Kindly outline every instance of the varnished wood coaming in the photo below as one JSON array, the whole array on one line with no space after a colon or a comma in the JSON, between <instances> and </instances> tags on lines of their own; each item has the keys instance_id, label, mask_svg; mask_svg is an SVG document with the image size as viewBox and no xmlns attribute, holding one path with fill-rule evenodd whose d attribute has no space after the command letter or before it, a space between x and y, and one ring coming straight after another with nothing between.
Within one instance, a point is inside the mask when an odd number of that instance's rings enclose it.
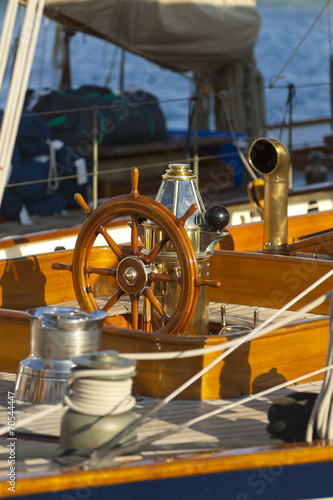
<instances>
[{"instance_id":1,"label":"varnished wood coaming","mask_svg":"<svg viewBox=\"0 0 333 500\"><path fill-rule=\"evenodd\" d=\"M325 366L326 354L328 342L328 319L300 322L292 326L278 329L274 333L243 345L209 371L199 380L193 384L178 396L179 399L216 399L227 397L235 397L259 391ZM156 397L166 396L219 356L215 353L193 358L158 361L139 361L137 367L138 375L134 380L134 391L139 394ZM111 326L104 329L103 344L104 348L117 350L121 352L161 352L173 350L184 350L201 347L207 347L224 341L224 337L177 337L157 338L152 334L140 334L132 331L127 334L121 329Z\"/></svg>"},{"instance_id":2,"label":"varnished wood coaming","mask_svg":"<svg viewBox=\"0 0 333 500\"><path fill-rule=\"evenodd\" d=\"M316 232L333 228L333 211L329 211L325 212L314 212L299 216L288 217L288 243L291 244L300 237ZM227 228L231 235L234 243L234 249L237 251L256 251L263 247L263 222L260 221L236 226L231 226Z\"/></svg>"},{"instance_id":3,"label":"varnished wood coaming","mask_svg":"<svg viewBox=\"0 0 333 500\"><path fill-rule=\"evenodd\" d=\"M220 289L209 288L209 296L211 301L217 301L251 305L279 309L314 282L332 269L333 262L319 260L267 254L261 252L255 253L224 251L216 251L211 261L210 274L216 279L222 281ZM306 297L290 308L295 310L321 294L329 292L333 287L333 278L331 277L318 287ZM328 314L328 301L312 311L319 314Z\"/></svg>"},{"instance_id":4,"label":"varnished wood coaming","mask_svg":"<svg viewBox=\"0 0 333 500\"><path fill-rule=\"evenodd\" d=\"M51 265L55 262L60 262L66 265L71 265L73 252L69 251L62 251L34 256L24 257L0 261L0 296L1 308L20 310L38 306L58 304L65 302L72 301L76 299L72 281L72 276L70 272L52 270ZM115 257L109 249L104 247L94 249L91 264L95 267L110 267L115 266L117 261ZM91 277L92 285L96 290L97 295L102 295L109 290L109 286L106 288L107 279L96 276Z\"/></svg>"},{"instance_id":5,"label":"varnished wood coaming","mask_svg":"<svg viewBox=\"0 0 333 500\"><path fill-rule=\"evenodd\" d=\"M287 245L287 251L289 255L296 255L296 256L300 253L304 255L304 256L308 255L309 257L314 256L318 258L325 258L325 256L331 256L333 259L333 229L328 229L330 230L320 232L320 234L309 235L308 237L299 239L299 240Z\"/></svg>"},{"instance_id":6,"label":"varnished wood coaming","mask_svg":"<svg viewBox=\"0 0 333 500\"><path fill-rule=\"evenodd\" d=\"M243 345L205 374L203 378L192 385L178 397L181 399L218 399L222 397L235 397L262 390L324 366L328 341L328 319L323 319L296 323L295 325L282 328L264 337ZM139 394L155 397L163 397L167 395L216 358L218 353L193 358L158 361L139 361L137 367L138 374L134 381L134 391ZM104 325L102 349L114 349L120 352L163 352L177 350L185 350L202 347L208 347L225 341L225 337L176 337L172 335L159 336L138 331L126 330L120 326ZM15 373L20 361L29 355L30 345L30 325L28 317L25 313L2 310L0 314L0 341L4 355L1 364L2 370Z\"/></svg>"},{"instance_id":7,"label":"varnished wood coaming","mask_svg":"<svg viewBox=\"0 0 333 500\"><path fill-rule=\"evenodd\" d=\"M211 259L210 276L222 283L220 288L209 288L210 300L277 308L281 307L313 282L331 269L333 263L326 261L264 254L260 252L256 253L225 251L216 251ZM69 266L72 262L72 251L63 251L49 254L0 261L0 302L2 308L19 310L44 305L50 305L75 300L71 273L66 271L56 271L51 268L51 263L60 262ZM114 267L118 263L109 248L95 248L92 254L91 264L95 267ZM95 276L91 277L92 285L98 296L115 289L109 278ZM333 287L332 279L326 282L317 289L316 294L327 292ZM326 304L317 309L318 313L327 314L328 309ZM305 299L301 304L309 300Z\"/></svg>"}]
</instances>

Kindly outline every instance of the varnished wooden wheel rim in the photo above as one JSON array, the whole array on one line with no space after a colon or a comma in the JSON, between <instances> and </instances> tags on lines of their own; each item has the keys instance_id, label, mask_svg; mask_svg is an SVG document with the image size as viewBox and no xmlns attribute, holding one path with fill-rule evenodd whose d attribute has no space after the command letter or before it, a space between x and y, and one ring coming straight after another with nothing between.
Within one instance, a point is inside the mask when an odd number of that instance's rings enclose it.
<instances>
[{"instance_id":1,"label":"varnished wooden wheel rim","mask_svg":"<svg viewBox=\"0 0 333 500\"><path fill-rule=\"evenodd\" d=\"M104 202L91 212L82 227L77 239L73 255L72 271L74 290L80 306L86 313L98 309L91 287L90 280L90 273L101 274L115 276L115 270L100 269L96 270L90 265L90 259L94 243L98 235L102 234L111 250L116 254L119 264L125 258L117 244L106 231L104 226L116 219L130 216L132 220L131 229L131 246L130 255L137 259L139 255L137 225L138 217L146 218L155 224L168 236L174 247L178 257L181 270L181 290L177 306L166 323L154 333L180 334L184 333L194 313L198 297L198 265L193 247L183 226L185 220L178 219L165 207L154 200L140 195L137 188L138 170L134 168L132 180L132 193L128 195L122 195ZM127 293L131 296L132 311L132 328L138 329L137 320L133 321L133 317L138 317L138 293L133 294ZM118 283L118 290L108 300L102 309L107 310L113 306L124 292ZM147 286L140 294L148 298L153 308L158 309L159 303L152 295L151 287ZM146 265L161 250L163 243L160 249L151 249L147 256L141 256ZM107 318L105 322L111 322Z\"/></svg>"}]
</instances>

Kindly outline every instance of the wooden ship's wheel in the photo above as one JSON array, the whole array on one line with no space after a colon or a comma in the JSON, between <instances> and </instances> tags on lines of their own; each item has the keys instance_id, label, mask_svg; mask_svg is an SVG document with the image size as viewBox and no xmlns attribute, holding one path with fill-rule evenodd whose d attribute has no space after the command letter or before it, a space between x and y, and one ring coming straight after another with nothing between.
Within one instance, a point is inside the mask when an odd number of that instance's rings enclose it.
<instances>
[{"instance_id":1,"label":"wooden ship's wheel","mask_svg":"<svg viewBox=\"0 0 333 500\"><path fill-rule=\"evenodd\" d=\"M184 227L186 221L198 208L194 203L181 218L177 218L170 210L154 200L139 194L138 187L138 168L133 168L132 173L132 194L118 196L101 204L94 210L90 210L81 195L76 195L76 199L88 216L78 236L73 254L72 266L65 266L61 264L53 264L52 268L58 270L71 270L75 292L80 307L88 313L99 308L107 312L125 295L130 296L131 306L131 327L137 330L139 326L139 301L141 296L148 301L155 312L161 316L161 325L154 333L183 334L193 315L198 297L198 287L206 283L199 277L196 256L190 240ZM178 259L180 271L179 276L160 274L154 269L153 260L170 240ZM154 295L153 290L155 282L176 282L180 289L178 300L174 310L169 316L164 310L161 304ZM109 234L106 228L109 223L123 217L130 217L131 237L129 253L125 253ZM138 225L140 218L152 221L162 232L163 236L149 252L142 253L139 243ZM117 260L116 267L94 267L91 260L94 243L99 235L103 236L108 247ZM106 300L102 307L98 307L91 282L93 274L116 280L116 289ZM111 322L108 317L105 322Z\"/></svg>"}]
</instances>

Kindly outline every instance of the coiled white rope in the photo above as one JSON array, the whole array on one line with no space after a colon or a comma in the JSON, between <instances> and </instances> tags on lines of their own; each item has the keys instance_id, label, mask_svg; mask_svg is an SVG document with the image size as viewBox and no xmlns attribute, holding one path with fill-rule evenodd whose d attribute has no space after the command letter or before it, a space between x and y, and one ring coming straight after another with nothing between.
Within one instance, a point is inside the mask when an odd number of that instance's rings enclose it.
<instances>
[{"instance_id":1,"label":"coiled white rope","mask_svg":"<svg viewBox=\"0 0 333 500\"><path fill-rule=\"evenodd\" d=\"M67 393L64 397L64 402L70 408L75 411L86 415L97 416L115 415L127 412L135 406L136 399L131 395L133 381L131 377L133 374L133 365L108 369L85 369L74 371L72 375L67 382ZM62 403L53 406L43 407L42 411L31 414L16 422L16 428L20 428L25 427L29 424L61 409L65 405ZM4 426L0 428L0 436L8 432L8 426Z\"/></svg>"},{"instance_id":2,"label":"coiled white rope","mask_svg":"<svg viewBox=\"0 0 333 500\"><path fill-rule=\"evenodd\" d=\"M133 366L128 367L108 369L88 369L75 371L67 382L67 392L64 397L64 401L67 406L74 411L87 415L97 416L116 415L131 410L135 404L135 399L131 394L133 381L129 374L133 374ZM123 379L115 378L127 376L129 377Z\"/></svg>"}]
</instances>

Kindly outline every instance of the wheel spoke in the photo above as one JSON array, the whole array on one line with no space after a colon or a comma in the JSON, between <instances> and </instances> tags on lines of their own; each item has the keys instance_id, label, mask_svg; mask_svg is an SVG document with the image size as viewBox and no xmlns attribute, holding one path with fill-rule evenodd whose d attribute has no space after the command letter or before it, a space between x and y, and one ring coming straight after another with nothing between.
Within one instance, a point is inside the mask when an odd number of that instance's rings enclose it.
<instances>
[{"instance_id":1,"label":"wheel spoke","mask_svg":"<svg viewBox=\"0 0 333 500\"><path fill-rule=\"evenodd\" d=\"M116 269L104 268L96 268L89 265L86 265L85 268L85 274L95 274L103 276L111 276L116 277L116 273L117 271Z\"/></svg>"},{"instance_id":2,"label":"wheel spoke","mask_svg":"<svg viewBox=\"0 0 333 500\"><path fill-rule=\"evenodd\" d=\"M76 193L74 196L75 199L80 206L84 211L85 212L87 217L88 217L91 215L92 211L80 193Z\"/></svg>"},{"instance_id":3,"label":"wheel spoke","mask_svg":"<svg viewBox=\"0 0 333 500\"><path fill-rule=\"evenodd\" d=\"M175 220L178 227L183 227L185 224L188 218L196 212L198 208L198 205L194 203L189 207L183 216Z\"/></svg>"},{"instance_id":4,"label":"wheel spoke","mask_svg":"<svg viewBox=\"0 0 333 500\"><path fill-rule=\"evenodd\" d=\"M209 280L203 279L199 277L200 278L195 279L195 286L208 286L216 288L218 288L221 286L221 282L217 280Z\"/></svg>"},{"instance_id":5,"label":"wheel spoke","mask_svg":"<svg viewBox=\"0 0 333 500\"><path fill-rule=\"evenodd\" d=\"M102 310L107 312L119 299L125 292L119 287L115 293L110 297L104 305L102 309Z\"/></svg>"},{"instance_id":6,"label":"wheel spoke","mask_svg":"<svg viewBox=\"0 0 333 500\"><path fill-rule=\"evenodd\" d=\"M165 323L169 322L170 317L165 312L162 307L160 303L156 298L151 290L152 289L147 288L142 291L142 294L148 299L150 303L163 318Z\"/></svg>"},{"instance_id":7,"label":"wheel spoke","mask_svg":"<svg viewBox=\"0 0 333 500\"><path fill-rule=\"evenodd\" d=\"M157 282L172 283L170 282L180 283L181 281L181 277L174 276L170 276L165 274L157 274L151 273L149 276L149 280L152 282Z\"/></svg>"},{"instance_id":8,"label":"wheel spoke","mask_svg":"<svg viewBox=\"0 0 333 500\"><path fill-rule=\"evenodd\" d=\"M51 266L51 268L55 270L59 270L63 271L63 270L72 272L72 265L67 265L59 263L53 263Z\"/></svg>"},{"instance_id":9,"label":"wheel spoke","mask_svg":"<svg viewBox=\"0 0 333 500\"><path fill-rule=\"evenodd\" d=\"M166 233L161 240L156 244L144 259L144 262L147 264L151 262L157 255L162 249L165 244L169 241L169 237Z\"/></svg>"},{"instance_id":10,"label":"wheel spoke","mask_svg":"<svg viewBox=\"0 0 333 500\"><path fill-rule=\"evenodd\" d=\"M139 311L138 307L139 295L135 294L130 296L131 300L131 320L132 328L134 329L138 329Z\"/></svg>"},{"instance_id":11,"label":"wheel spoke","mask_svg":"<svg viewBox=\"0 0 333 500\"><path fill-rule=\"evenodd\" d=\"M137 167L136 167L132 169L131 173L132 189L131 193L131 197L136 198L139 194L138 185L139 175L139 171Z\"/></svg>"},{"instance_id":12,"label":"wheel spoke","mask_svg":"<svg viewBox=\"0 0 333 500\"><path fill-rule=\"evenodd\" d=\"M139 254L138 243L138 216L136 213L135 215L131 215L132 222L131 235L131 247L130 254L133 255L137 255Z\"/></svg>"},{"instance_id":13,"label":"wheel spoke","mask_svg":"<svg viewBox=\"0 0 333 500\"><path fill-rule=\"evenodd\" d=\"M121 261L124 257L123 253L119 247L103 226L99 226L97 230L105 239L111 249L116 255L118 261Z\"/></svg>"}]
</instances>

